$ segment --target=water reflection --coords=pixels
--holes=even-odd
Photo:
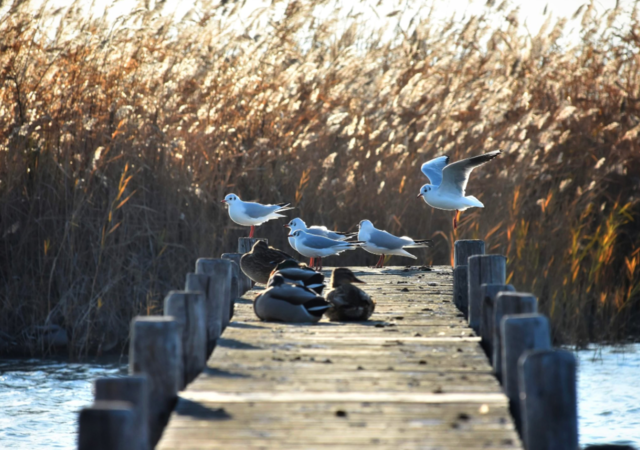
[[[126,375],[126,364],[116,361],[93,363],[69,363],[65,361],[47,361],[31,359],[33,360],[8,360],[0,361],[0,447],[15,449],[76,449],[77,413],[82,407],[89,405],[93,402],[92,384],[94,379],[105,376],[119,376]]]

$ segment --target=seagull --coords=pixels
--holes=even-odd
[[[358,233],[347,233],[328,230],[325,226],[315,226],[307,227],[304,221],[300,218],[296,218],[283,226],[290,228],[291,232],[298,230],[304,230],[309,234],[326,237],[330,239],[342,241],[355,237]],[[295,244],[295,239],[289,236],[288,240],[291,247],[297,251]],[[315,261],[311,257],[310,264],[312,267]]]
[[[422,197],[427,204],[437,209],[450,210],[456,211],[453,221],[454,230],[457,229],[458,221],[460,212],[472,207],[485,207],[475,196],[466,196],[465,191],[471,171],[475,168],[488,162],[502,152],[497,150],[449,164],[449,156],[441,156],[423,164],[421,170],[433,184],[425,184],[421,189],[417,197]]]
[[[243,202],[236,194],[228,194],[221,202],[227,204],[231,220],[240,225],[251,227],[249,236],[251,239],[254,235],[255,227],[264,223],[270,220],[287,216],[277,214],[294,208],[288,203],[283,203],[272,205],[264,205],[252,202]]]
[[[305,257],[313,258],[316,268],[322,270],[322,258],[325,257],[339,254],[347,250],[352,250],[357,248],[363,244],[357,241],[340,241],[331,239],[326,237],[313,235],[304,230],[297,230],[288,236],[293,237],[296,250]]]
[[[374,267],[379,268],[383,267],[385,255],[391,255],[404,256],[417,259],[417,257],[403,249],[406,248],[422,248],[431,246],[432,241],[427,239],[415,240],[406,236],[398,237],[391,234],[386,231],[375,228],[371,221],[367,220],[362,220],[359,225],[358,241],[363,241],[362,248],[373,254],[380,255],[380,258]]]

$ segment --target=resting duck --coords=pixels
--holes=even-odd
[[[295,323],[306,322],[318,322],[321,318],[323,314],[330,306],[322,297],[316,295],[316,293],[302,286],[287,284],[282,276],[276,274],[270,279],[268,287],[254,302],[254,311],[259,318],[264,321],[275,321]]]
[[[375,308],[375,303],[368,294],[351,283],[365,283],[354,276],[354,273],[349,268],[337,268],[332,271],[331,284],[332,289],[328,294],[326,298],[331,303],[331,307],[326,312],[328,318],[332,321],[365,321],[371,316]]]
[[[324,288],[324,280],[325,276],[321,273],[314,270],[307,266],[306,264],[291,260],[285,260],[277,265],[272,274],[272,276],[277,273],[283,277],[287,283],[302,285],[314,291],[318,294],[321,295]]]
[[[245,254],[241,257],[240,264],[241,269],[249,278],[258,283],[266,284],[272,271],[281,261],[290,260],[296,262],[294,258],[282,251],[269,246],[265,241],[259,240],[253,246],[251,252]]]

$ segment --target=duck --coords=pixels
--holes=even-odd
[[[312,290],[321,295],[325,287],[324,281],[325,277],[322,273],[316,271],[304,264],[293,260],[285,260],[277,265],[271,275],[278,274],[284,277],[285,281],[292,284],[299,284]]]
[[[303,286],[288,284],[283,276],[275,274],[269,281],[268,288],[260,295],[255,300],[253,305],[256,316],[264,321],[274,321],[292,323],[314,323],[319,321],[325,312],[329,309],[330,305],[325,299],[319,296],[313,291]]]
[[[295,259],[286,253],[270,246],[263,240],[258,240],[253,246],[251,252],[244,254],[240,260],[240,265],[242,272],[255,282],[263,284],[267,284],[272,271],[279,263],[288,260],[298,263]]]
[[[366,321],[373,313],[375,309],[375,303],[369,295],[352,283],[364,283],[362,280],[358,279],[350,269],[346,268],[337,268],[333,270],[330,284],[332,289],[325,298],[332,305],[326,312],[327,317],[332,321]]]

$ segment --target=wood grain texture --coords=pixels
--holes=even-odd
[[[259,291],[254,289],[238,300],[235,317],[221,338],[204,371],[183,393],[159,444],[158,449],[300,449],[331,448],[368,449],[481,448],[522,449],[508,409],[508,403],[479,344],[479,340],[452,301],[452,272],[450,267],[435,267],[428,271],[397,268],[371,269],[356,267],[354,273],[368,284],[360,286],[378,303],[370,321],[358,323],[329,322],[325,317],[315,325],[260,322],[253,312],[252,301]]]
[[[97,401],[90,407],[84,408],[80,411],[79,418],[78,450],[138,450],[134,439],[133,414],[130,403],[118,401]]]
[[[470,256],[481,255],[485,255],[485,244],[483,240],[457,240],[454,244],[454,267],[464,266],[468,265],[468,259]]]
[[[481,288],[481,284],[505,284],[506,276],[506,258],[502,255],[495,255],[480,255],[470,256],[468,260],[468,316],[469,326],[479,334],[480,327],[482,303]]]
[[[499,292],[515,292],[514,286],[510,284],[482,284],[480,287],[482,301],[480,331],[481,344],[490,360],[493,358],[493,344],[494,328],[497,324],[494,324],[495,310],[495,299]]]

